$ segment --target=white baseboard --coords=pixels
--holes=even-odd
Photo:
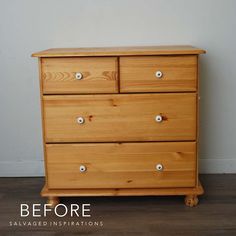
[[[6,162],[0,162],[0,177],[37,177],[44,176],[44,162],[42,161],[24,161],[18,162],[16,161],[12,162],[8,161]]]
[[[37,177],[44,176],[44,165],[43,161],[25,161],[19,162],[13,161],[15,162],[6,161],[8,162],[0,162],[0,177]],[[200,159],[199,162],[200,169],[199,173],[207,173],[211,174],[216,173],[222,174],[220,173],[236,173],[236,159]]]
[[[210,158],[212,159],[199,159],[199,171],[200,173],[213,174],[217,173],[221,174],[226,173],[236,173],[236,159],[216,159]]]

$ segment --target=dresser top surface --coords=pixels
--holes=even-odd
[[[191,46],[187,45],[174,45],[170,46],[148,46],[126,47],[108,47],[86,48],[54,48],[38,52],[32,54],[33,57],[69,57],[90,56],[124,56],[147,55],[173,55],[196,54],[201,54],[205,53],[205,50]]]

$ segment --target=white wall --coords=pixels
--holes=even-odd
[[[236,13],[236,0],[230,0],[92,0],[0,0],[0,176],[37,176],[43,175],[43,153],[42,149],[40,111],[37,60],[30,57],[32,52],[53,47],[67,47],[137,45],[190,44],[207,49],[207,54],[200,57],[201,71],[201,134],[200,167],[202,173],[225,173],[236,172],[236,97],[235,93],[236,85]]]

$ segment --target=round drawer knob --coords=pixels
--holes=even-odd
[[[155,118],[156,122],[160,123],[161,122],[163,121],[163,117],[161,115],[157,115]]]
[[[161,164],[157,164],[156,167],[157,172],[158,171],[162,171],[163,169],[163,165]]]
[[[87,169],[85,165],[81,165],[80,168],[79,168],[81,173],[86,172]]]
[[[161,71],[156,71],[155,75],[156,75],[157,78],[162,78],[163,74]]]
[[[85,121],[86,120],[82,117],[78,117],[77,120],[78,125],[79,124],[83,124]]]
[[[82,73],[78,72],[75,73],[75,77],[77,80],[81,80],[83,77]]]

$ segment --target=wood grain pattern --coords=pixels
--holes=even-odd
[[[39,78],[40,96],[40,100],[41,116],[42,134],[43,143],[43,147],[44,163],[48,162],[47,161],[46,146],[45,128],[44,123],[44,113],[43,96],[43,87],[41,78],[42,74],[42,67],[41,69],[42,63],[42,59],[40,58],[38,58],[38,62]],[[48,173],[47,166],[48,165],[44,164],[45,178],[45,184],[47,187],[47,179]]]
[[[46,204],[46,199],[39,196],[38,192],[43,187],[44,178],[0,178],[1,199],[0,204],[0,231],[2,236],[41,236],[83,235],[96,236],[116,236],[120,235],[139,236],[168,236],[231,236],[236,235],[236,219],[235,215],[236,209],[236,174],[209,174],[207,175],[200,175],[200,179],[206,190],[203,196],[200,197],[200,206],[194,209],[189,209],[183,205],[183,196],[166,196],[132,197],[136,192],[140,196],[147,194],[152,195],[160,195],[164,192],[172,193],[172,195],[178,195],[179,191],[182,195],[190,194],[191,188],[178,188],[174,190],[170,189],[113,189],[91,189],[55,190],[45,191],[45,194],[54,194],[58,196],[75,196],[73,197],[62,197],[60,202],[70,208],[71,204],[91,203],[92,218],[71,217],[69,213],[62,218],[48,212],[47,217],[33,217],[31,212],[29,216],[24,218],[20,217],[19,207],[21,203],[27,203],[32,209],[32,205],[36,203]],[[81,221],[103,221],[103,227],[83,226],[79,227],[75,226],[52,227],[51,225],[26,227],[22,226],[8,227],[10,221],[26,221],[30,222],[41,221],[47,221],[47,222],[64,220],[62,222]],[[97,196],[102,196],[102,190],[105,196],[118,196],[122,193],[129,197],[87,197],[88,195]],[[183,193],[184,189],[188,191]]]
[[[195,162],[196,146],[194,142],[153,143],[146,143],[94,144],[47,144],[46,147],[48,159],[47,158],[48,176],[48,187],[56,189],[59,188],[67,189],[76,188],[135,188],[174,187],[195,187]],[[163,171],[156,171],[156,164],[163,164]],[[79,169],[82,164],[88,169],[82,174]]]
[[[67,57],[88,56],[107,56],[140,55],[172,55],[179,54],[177,55],[193,54],[200,54],[205,53],[205,50],[191,46],[187,45],[168,45],[164,46],[147,46],[125,47],[108,47],[102,48],[104,47],[96,48],[54,48],[38,52],[32,54],[33,57]]]
[[[199,153],[199,140],[200,122],[200,90],[199,92],[200,88],[199,71],[199,56],[197,56],[197,89],[196,94],[197,98],[196,109],[196,181],[197,179],[196,184],[197,186],[198,184],[199,166],[199,157],[198,159]]]
[[[201,195],[205,192],[204,191],[200,181],[199,184],[195,187],[189,187],[167,188],[124,188],[118,189],[120,188],[114,188],[110,189],[108,188],[100,189],[96,188],[90,189],[48,189],[47,186],[44,186],[41,192],[41,196],[44,197],[54,196],[63,197],[73,197],[80,196],[78,197],[94,196],[98,197],[109,196],[169,196],[174,195],[179,196],[193,194],[197,195]]]
[[[185,91],[196,91],[197,85],[197,56],[191,55],[185,56],[187,55],[182,56],[178,55],[179,56],[143,56],[121,57],[120,60],[120,92],[162,92]],[[157,70],[160,71],[164,74],[161,78],[157,78],[155,74]]]
[[[48,96],[44,96],[44,107],[46,142],[106,142],[129,141],[168,141],[195,140],[196,136],[196,94],[189,93],[173,94],[139,94],[99,95],[86,95]],[[86,123],[80,124],[76,122],[77,117],[84,117]],[[160,123],[155,121],[155,117],[160,114],[161,114],[164,120]]]
[[[90,58],[86,57],[84,58],[42,58],[42,69],[43,91],[44,94],[71,94],[98,93],[118,93],[118,66],[116,57],[112,57],[100,58],[96,57]],[[74,75],[78,72],[82,73],[83,77],[81,80],[77,80]]]
[[[49,197],[49,202],[58,203],[60,196],[101,196],[186,195],[185,204],[189,206],[197,205],[197,195],[203,194],[203,189],[198,180],[198,167],[197,156],[198,134],[198,55],[206,51],[190,46],[150,46],[145,47],[82,48],[70,48],[50,49],[31,55],[39,58],[43,127],[44,135],[46,183],[41,195]],[[84,75],[82,80],[75,80],[75,72],[80,72]],[[156,164],[162,164],[165,169],[161,172],[156,170]],[[79,170],[80,165],[85,165],[88,170],[82,174]],[[160,123],[155,121],[156,115],[161,115],[164,120]],[[159,70],[164,74],[159,80],[154,73]],[[79,125],[77,121],[77,117],[83,117],[86,121]]]

